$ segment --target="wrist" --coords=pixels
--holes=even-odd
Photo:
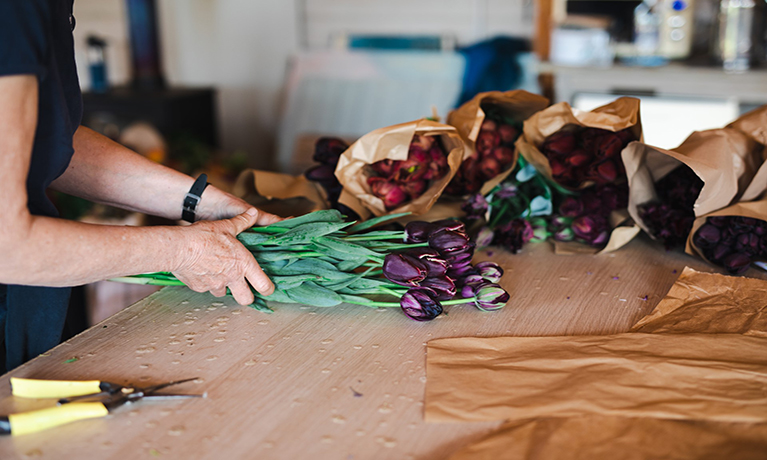
[[[211,185],[206,189],[204,198],[198,206],[197,216],[199,220],[217,220],[231,218],[243,213],[252,206],[243,200],[219,189]]]

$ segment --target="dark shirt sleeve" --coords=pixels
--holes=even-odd
[[[50,36],[49,32],[51,28],[51,9],[49,0],[0,0],[0,76],[7,75],[34,74],[42,81],[46,76],[46,68],[45,64],[50,47],[48,41]]]

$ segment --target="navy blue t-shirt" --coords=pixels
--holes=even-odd
[[[31,74],[37,76],[39,92],[38,117],[29,172],[27,179],[28,207],[33,215],[58,216],[57,210],[45,194],[49,185],[66,170],[74,152],[72,143],[73,135],[79,125],[82,114],[82,100],[75,66],[73,37],[74,19],[72,15],[73,0],[0,0],[0,76]],[[69,289],[7,285],[0,284],[0,373],[17,366],[56,345],[60,341],[69,298]]]

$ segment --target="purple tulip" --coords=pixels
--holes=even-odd
[[[445,259],[441,258],[438,252],[432,249],[420,247],[408,250],[406,254],[418,259],[427,269],[427,277],[442,276],[446,274],[449,267],[448,263]]]
[[[464,284],[461,288],[459,293],[460,297],[466,299],[475,297],[477,284]]]
[[[554,133],[546,138],[541,148],[544,153],[550,153],[555,155],[564,156],[570,154],[576,145],[576,138],[573,132],[566,131],[559,131]]]
[[[502,268],[497,263],[489,261],[479,262],[475,267],[479,273],[484,279],[493,283],[499,282],[504,272]]]
[[[723,265],[726,270],[731,274],[735,274],[736,275],[741,274],[747,271],[751,263],[751,258],[748,254],[742,253],[734,253],[727,256],[723,259]]]
[[[454,280],[461,279],[465,277],[479,273],[474,266],[469,263],[458,266],[451,266],[447,272],[447,276]]]
[[[554,232],[553,236],[556,241],[565,242],[569,242],[574,240],[575,235],[572,229],[568,227],[566,227]]]
[[[436,299],[442,301],[452,299],[456,294],[456,286],[453,280],[447,276],[442,276],[440,277],[428,277],[420,283],[421,286],[432,289],[436,294]]]
[[[379,177],[369,177],[368,182],[371,188],[371,192],[377,197],[381,199],[387,210],[396,208],[407,200],[408,196],[403,187],[396,183]]]
[[[461,209],[466,213],[466,218],[471,219],[479,219],[484,218],[488,208],[488,203],[483,194],[477,193],[472,195],[461,205]]]
[[[475,304],[478,309],[485,311],[492,311],[500,309],[505,306],[510,299],[510,295],[498,284],[488,282],[479,285],[475,290],[476,299]]]
[[[479,273],[473,273],[475,274],[470,274],[462,278],[458,279],[457,284],[461,286],[464,286],[468,284],[474,285],[478,285],[487,282]]]
[[[525,219],[518,218],[496,228],[494,243],[504,247],[513,253],[517,253],[533,236],[533,230],[531,224]]]
[[[567,217],[573,218],[578,216],[584,211],[583,207],[583,203],[578,199],[572,196],[567,196],[564,200],[560,206],[559,211],[562,216]]]
[[[461,266],[470,263],[473,257],[473,251],[469,250],[462,251],[458,251],[445,256],[445,260],[446,260],[448,264],[448,268]]]
[[[434,226],[434,231],[441,230],[449,230],[461,233],[466,233],[466,228],[464,223],[458,220],[452,219],[443,219],[432,223]]]
[[[432,320],[441,314],[443,310],[442,306],[436,298],[437,294],[432,289],[421,287],[416,287],[408,290],[400,299],[400,305],[404,313],[410,318],[417,321],[428,321]]]
[[[313,160],[322,164],[329,165],[335,167],[341,154],[348,148],[348,145],[341,139],[329,137],[322,137],[316,141],[315,148],[313,156]]]
[[[502,124],[498,127],[498,131],[501,138],[502,143],[509,145],[514,143],[519,134],[519,130],[513,126],[508,124]]]
[[[586,215],[575,219],[572,224],[572,229],[576,237],[580,238],[588,244],[595,246],[607,241],[604,235],[605,235],[608,229],[607,221],[603,216],[597,215]]]
[[[431,223],[422,221],[412,221],[406,224],[404,231],[406,243],[419,243],[428,242],[429,236],[436,227]]]
[[[489,227],[485,226],[479,230],[474,239],[477,247],[481,248],[486,247],[491,245],[494,238],[494,232]]]
[[[464,233],[452,230],[447,230],[443,228],[434,232],[428,237],[429,246],[437,250],[442,254],[448,254],[465,249],[469,242],[468,236]]]
[[[415,258],[401,253],[386,254],[382,268],[384,276],[392,282],[405,286],[417,286],[419,282],[425,279],[428,271],[426,267],[422,262]]]

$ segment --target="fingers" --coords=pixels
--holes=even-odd
[[[267,296],[274,292],[274,285],[255,260],[254,259],[253,263],[246,272],[246,278],[251,285],[261,294]]]
[[[244,279],[237,282],[235,282],[229,285],[229,290],[231,291],[232,295],[237,303],[241,305],[251,305],[254,301],[254,296],[250,288]]]
[[[250,208],[245,212],[241,214],[230,219],[235,228],[235,235],[236,235],[255,225],[257,220],[260,213],[256,208]]]
[[[284,219],[280,217],[260,210],[258,210],[258,217],[256,221],[257,225],[262,226],[270,225],[279,222]]]

